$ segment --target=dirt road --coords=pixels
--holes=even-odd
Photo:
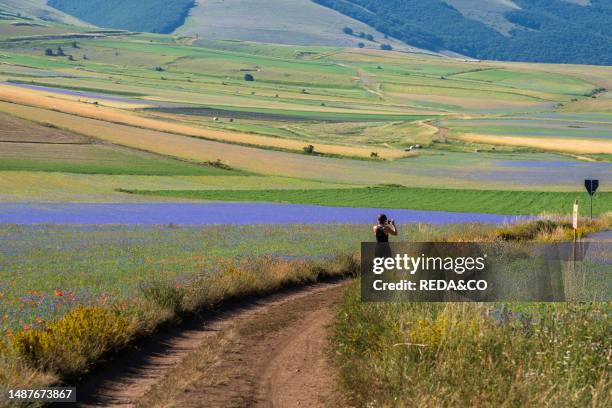
[[[234,306],[216,314],[155,336],[94,373],[78,386],[77,394],[82,406],[205,407],[340,407],[344,404],[336,391],[335,374],[327,358],[327,328],[331,321],[343,290],[343,282],[317,285]]]

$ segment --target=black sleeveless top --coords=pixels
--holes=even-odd
[[[379,242],[384,243],[388,243],[389,239],[388,235],[385,231],[384,226],[378,225],[376,229],[376,241]]]

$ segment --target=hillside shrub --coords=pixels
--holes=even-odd
[[[315,149],[314,145],[308,145],[304,147],[303,150],[305,154],[314,154],[315,150]]]

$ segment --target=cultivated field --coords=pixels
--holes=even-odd
[[[464,188],[553,189],[567,190],[580,185],[582,175],[591,174],[591,167],[600,175],[610,174],[610,167],[600,163],[596,166],[581,163],[571,168],[564,165],[569,160],[555,161],[555,156],[541,155],[529,155],[534,161],[516,161],[525,158],[524,154],[510,152],[467,154],[450,151],[429,151],[411,159],[388,162],[319,157],[222,143],[123,125],[47,110],[0,102],[0,109],[23,118],[29,117],[44,123],[52,122],[59,127],[109,142],[155,153],[200,163],[221,161],[231,167],[267,175],[283,176],[337,183],[366,184],[376,184],[391,183],[422,187],[431,186]],[[540,166],[540,161],[550,162],[550,166]],[[517,179],[516,174],[520,168],[521,177]],[[508,164],[500,166],[504,159]]]
[[[383,187],[330,189],[282,190],[251,190],[165,191],[161,190],[147,191],[134,190],[133,193],[156,197],[179,198],[226,201],[252,201],[279,202],[328,206],[357,207],[369,207],[376,208],[380,202],[380,196],[385,198],[385,208],[407,209],[517,215],[537,215],[547,213],[569,214],[573,202],[578,199],[582,216],[588,215],[589,201],[583,193],[560,192],[512,191],[470,190],[401,188],[401,187]],[[597,215],[612,211],[612,197],[610,192],[602,192],[593,200],[593,212]]]
[[[3,199],[97,200],[135,200],[114,190],[226,190],[225,173],[239,174],[233,189],[276,188],[275,178],[283,177],[285,189],[369,186],[387,184],[415,187],[563,192],[581,191],[583,178],[609,179],[611,146],[607,88],[612,87],[612,72],[606,67],[465,61],[446,57],[413,53],[319,47],[268,45],[235,41],[196,41],[194,37],[97,31],[88,34],[83,27],[70,31],[66,25],[32,20],[38,25],[26,41],[21,30],[28,28],[18,17],[2,20],[0,50],[0,109],[6,126],[0,137],[20,144],[3,145]],[[18,122],[28,132],[14,133],[14,116],[43,126]],[[24,144],[41,138],[54,141],[44,144]],[[45,182],[58,187],[57,192],[44,188]],[[54,145],[63,139],[73,144]],[[603,182],[602,192],[611,188]]]

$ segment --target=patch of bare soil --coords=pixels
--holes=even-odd
[[[57,128],[52,124],[42,125],[37,124],[1,113],[0,114],[0,142],[25,143],[62,144],[85,144],[90,143],[89,139],[82,136],[72,134],[63,131]]]
[[[98,370],[78,385],[77,394],[81,406],[206,407],[340,407],[344,404],[336,389],[335,373],[327,358],[327,329],[333,318],[336,306],[344,289],[342,282],[317,285],[229,307],[224,310],[155,336]]]

